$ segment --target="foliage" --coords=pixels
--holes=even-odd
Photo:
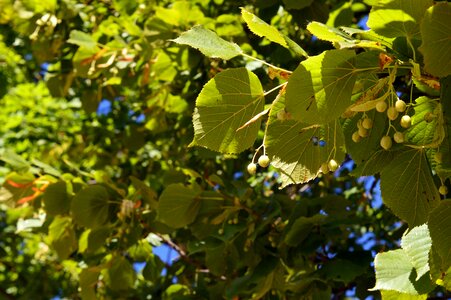
[[[11,299],[63,298],[250,299],[340,299],[346,296],[420,299],[449,296],[451,280],[449,200],[440,199],[451,178],[450,108],[451,82],[449,25],[450,3],[425,0],[343,1],[237,1],[209,0],[175,1],[0,1],[0,101],[2,105],[0,188],[0,294]],[[153,252],[162,244],[171,247],[180,256],[176,261],[166,262]],[[248,163],[261,164],[253,174],[244,174]],[[369,31],[358,27],[357,21],[367,15]],[[379,181],[384,205],[378,204],[377,188]],[[270,167],[260,158],[270,158]]]

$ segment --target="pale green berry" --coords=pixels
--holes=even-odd
[[[270,160],[268,156],[267,155],[263,155],[259,157],[258,162],[259,165],[264,168],[268,166],[269,166],[270,162]]]
[[[407,106],[406,104],[403,100],[399,99],[395,102],[395,107],[398,112],[404,112],[406,110],[406,106]]]
[[[358,130],[358,134],[362,137],[367,137],[369,133],[368,130],[362,127],[361,126]]]
[[[377,111],[382,113],[383,112],[386,110],[388,105],[387,104],[384,100],[382,100],[378,102],[377,101],[376,108]]]
[[[363,128],[367,129],[371,129],[373,126],[373,121],[369,118],[365,118],[364,120],[363,118],[362,124]]]
[[[339,164],[333,159],[331,159],[328,164],[328,166],[329,170],[333,172],[337,170],[339,166]]]
[[[396,132],[393,137],[394,141],[397,143],[403,143],[405,141],[404,134],[401,132]]]
[[[359,129],[363,127],[362,124],[362,119],[359,119],[357,123],[357,128]]]
[[[247,166],[247,170],[250,175],[252,175],[256,174],[257,166],[255,163],[251,163]]]
[[[446,196],[448,192],[448,188],[444,185],[443,185],[439,187],[439,192],[440,194],[445,196],[445,194]]]
[[[380,144],[383,149],[388,150],[392,147],[392,140],[390,136],[385,136],[381,138]]]
[[[396,109],[395,107],[389,107],[387,111],[387,115],[389,119],[390,120],[394,120],[398,117],[399,113]]]
[[[360,136],[358,131],[357,131],[353,133],[352,136],[352,140],[356,143],[360,142],[360,141],[362,137]]]
[[[407,115],[404,115],[401,119],[400,123],[403,128],[409,128],[411,125],[411,117]]]

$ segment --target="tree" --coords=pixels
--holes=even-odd
[[[182,1],[21,1],[3,0],[1,15],[0,63],[2,118],[0,144],[2,161],[0,269],[0,291],[5,298],[67,298],[250,299],[340,299],[346,296],[418,299],[449,297],[451,264],[450,200],[444,199],[451,174],[450,133],[450,22],[451,6],[447,1],[411,0],[361,1],[232,1],[210,0]],[[161,245],[169,246],[179,257],[174,262],[161,259],[154,251]],[[378,195],[379,182],[383,206]]]

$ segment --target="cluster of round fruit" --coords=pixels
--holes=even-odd
[[[270,161],[269,157],[265,154],[264,154],[259,157],[258,162],[259,165],[264,168],[268,167],[270,163]],[[248,173],[252,175],[256,174],[257,166],[258,165],[253,162],[251,162],[247,167],[247,169]]]
[[[407,105],[402,99],[398,99],[393,106],[388,107],[387,101],[383,100],[379,101],[376,105],[376,111],[382,113],[386,111],[388,119],[392,122],[398,118],[399,114],[405,112]],[[373,122],[370,118],[366,117],[358,121],[357,126],[358,130],[352,134],[352,140],[357,143],[363,138],[367,137],[369,135],[369,131],[373,126]],[[392,146],[392,138],[388,135],[386,135],[381,138],[380,143],[381,147],[386,150],[390,149]],[[411,118],[408,114],[401,117],[400,124],[402,128],[408,129],[411,125]],[[404,133],[395,130],[395,132],[393,136],[393,140],[397,143],[403,143],[405,140]]]

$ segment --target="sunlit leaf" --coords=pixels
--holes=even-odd
[[[432,241],[429,232],[428,226],[426,224],[419,226],[415,227],[404,236],[401,241],[401,247],[409,257],[412,264],[416,272],[416,276],[415,280],[418,280],[430,270],[429,263],[429,253],[431,249]]]
[[[302,62],[289,78],[286,94],[286,107],[288,112],[292,114],[293,118],[308,124],[326,124],[340,117],[351,103],[351,96],[358,74],[372,70],[368,67],[375,58],[371,53],[364,53],[356,57],[354,51],[346,50],[328,50],[319,55],[310,57],[306,60]]]
[[[420,23],[427,9],[433,4],[433,0],[380,0],[372,7],[367,24],[373,30],[378,34],[388,38],[403,37],[420,39]]]
[[[188,45],[199,50],[205,55],[209,57],[216,58],[221,58],[227,60],[239,55],[243,52],[238,45],[234,43],[229,42],[221,38],[215,33],[210,30],[198,25],[185,32],[179,37],[172,41],[181,44]]]
[[[442,115],[441,104],[434,101],[427,97],[423,96],[415,100],[416,104],[414,108],[415,112],[411,119],[412,126],[406,131],[405,136],[408,143],[412,143],[419,146],[427,146],[432,144],[436,146],[443,140],[444,136],[443,120]]]
[[[375,259],[376,279],[376,286],[371,290],[390,290],[413,295],[422,295],[427,293],[432,290],[433,286],[427,274],[422,276],[419,280],[414,279],[416,278],[414,270],[409,257],[403,249],[399,249],[377,254]]]
[[[196,100],[196,106],[193,117],[195,135],[191,146],[201,146],[224,153],[238,153],[252,146],[257,136],[258,131],[260,127],[261,120],[258,120],[241,130],[236,131],[249,120],[264,109],[264,99],[263,90],[260,82],[256,75],[244,68],[225,70],[217,75],[206,84]]]
[[[289,48],[282,34],[274,27],[268,24],[253,14],[249,12],[243,8],[241,8],[241,13],[243,18],[251,31],[255,34],[261,37],[265,37],[271,41],[278,44],[282,45],[284,47]]]

